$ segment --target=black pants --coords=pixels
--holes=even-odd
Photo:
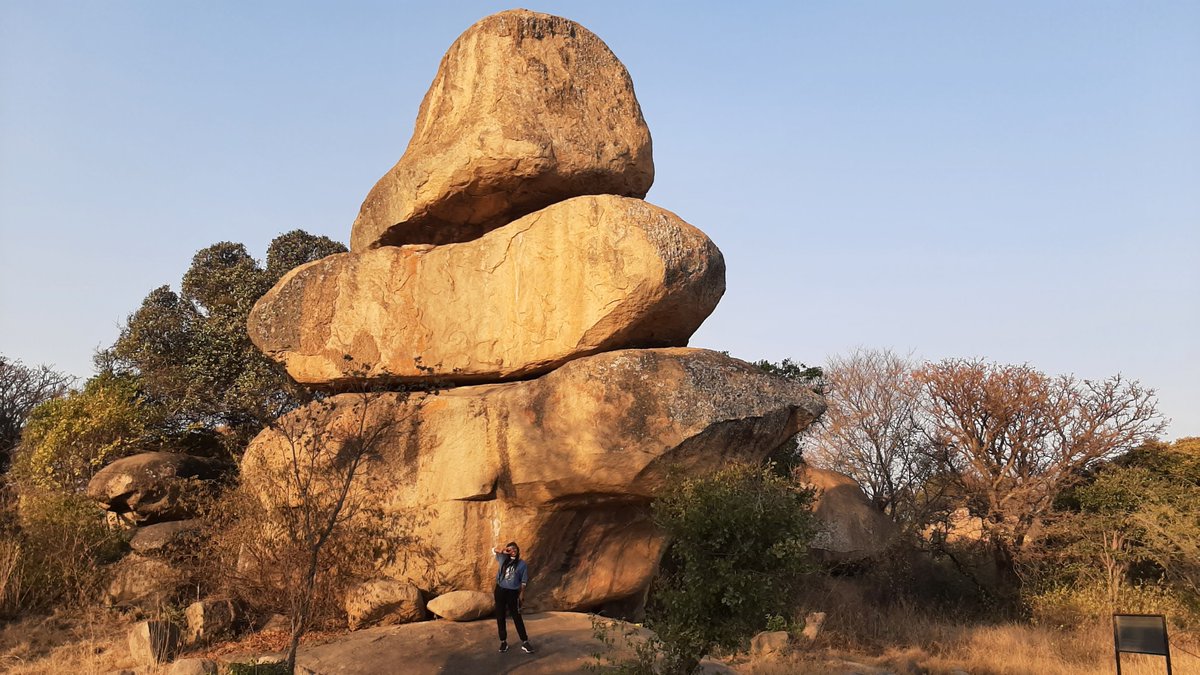
[[[495,604],[495,614],[499,638],[502,642],[507,641],[506,613],[511,614],[518,634],[522,641],[528,640],[524,624],[519,609],[519,597],[520,591],[503,588],[497,585],[494,592]]]

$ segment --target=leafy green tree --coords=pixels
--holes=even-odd
[[[161,423],[162,411],[140,389],[136,377],[106,372],[91,378],[80,391],[43,403],[32,410],[24,431],[22,444],[14,459],[13,473],[21,484],[43,490],[77,491],[83,488],[94,474],[108,462],[142,449]]]
[[[297,230],[278,236],[268,247],[266,268],[260,266],[240,243],[220,242],[197,252],[177,294],[166,285],[153,290],[127,322],[114,346],[100,357],[105,367],[139,375],[147,393],[166,408],[168,429],[178,432],[198,428],[219,429],[232,448],[240,448],[269,421],[303,401],[308,394],[251,343],[245,326],[254,303],[291,268],[346,249],[340,243]]]
[[[0,355],[0,472],[6,471],[10,463],[12,452],[19,440],[28,416],[37,405],[66,394],[73,380],[70,376],[59,373],[46,366],[32,367]]]
[[[1093,569],[1100,572],[1112,605],[1116,605],[1122,586],[1129,581],[1165,581],[1194,598],[1200,598],[1200,438],[1185,438],[1170,444],[1154,441],[1147,442],[1096,471],[1089,481],[1068,493],[1062,501],[1071,509],[1056,529],[1057,536],[1065,545],[1065,556],[1080,576],[1087,576]]]
[[[809,366],[803,363],[794,361],[789,358],[784,358],[781,362],[777,363],[766,360],[760,360],[752,363],[768,373],[806,384],[819,390],[823,384],[824,371],[821,367]]]
[[[651,591],[646,624],[656,632],[662,644],[662,671],[674,673],[693,673],[699,661],[714,648],[734,648],[744,646],[749,637],[765,628],[769,616],[789,614],[811,563],[807,548],[817,529],[811,512],[813,493],[764,467],[732,464],[711,475],[677,481],[653,503],[655,522],[667,533],[670,543]]]

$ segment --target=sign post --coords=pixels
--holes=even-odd
[[[1120,656],[1122,652],[1165,656],[1166,660],[1167,675],[1172,675],[1172,671],[1165,616],[1163,615],[1113,614],[1114,643],[1117,675],[1121,675],[1121,663]]]

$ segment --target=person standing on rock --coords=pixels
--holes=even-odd
[[[521,614],[524,592],[528,582],[528,568],[526,562],[521,560],[519,546],[514,542],[510,542],[502,548],[496,546],[492,549],[499,567],[496,577],[495,598],[495,613],[500,643],[499,652],[508,652],[506,614],[511,614],[518,634],[522,642],[522,651],[532,654],[534,650],[529,641]]]

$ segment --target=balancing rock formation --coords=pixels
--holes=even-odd
[[[274,507],[295,505],[277,479],[296,443],[312,437],[351,438],[357,429],[377,429],[376,454],[353,490],[385,513],[404,519],[421,555],[399,557],[379,569],[379,579],[412,584],[428,599],[456,591],[490,592],[494,570],[490,547],[511,539],[521,543],[533,575],[527,604],[533,609],[638,611],[666,542],[651,522],[649,504],[671,471],[702,473],[731,458],[760,459],[819,417],[825,402],[809,389],[717,352],[685,347],[724,292],[724,260],[709,238],[671,212],[641,201],[653,178],[649,135],[626,70],[598,38],[570,20],[516,9],[488,17],[466,31],[449,50],[423,103],[411,143],[398,164],[371,190],[354,225],[351,251],[310,263],[290,272],[254,306],[248,325],[255,344],[307,386],[343,392],[286,416],[251,442],[242,463],[242,482]],[[400,382],[444,387],[434,393],[379,392],[380,387]]]

